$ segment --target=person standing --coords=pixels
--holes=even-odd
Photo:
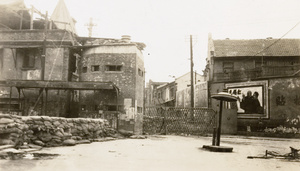
[[[252,93],[253,92],[249,91],[248,90],[247,95],[246,97],[243,93],[242,97],[242,101],[240,102],[240,106],[244,111],[245,115],[246,114],[254,113],[254,99],[252,95]]]

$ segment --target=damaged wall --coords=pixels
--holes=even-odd
[[[145,77],[144,76],[144,65],[143,56],[133,43],[128,45],[101,46],[87,49],[82,56],[80,70],[80,81],[99,81],[106,82],[111,81],[119,88],[118,101],[118,105],[120,113],[120,119],[119,126],[127,130],[134,131],[142,128],[140,127],[142,126],[134,127],[135,114],[139,113],[141,114],[143,110],[144,88]],[[97,95],[98,102],[94,102],[97,104],[104,103],[105,106],[116,106],[117,104],[116,94],[111,93],[107,97],[108,92]],[[88,96],[82,90],[80,96]]]
[[[21,48],[3,48],[0,52],[0,80],[41,80],[41,48],[27,48],[23,47]],[[69,48],[50,48],[46,48],[45,71],[45,80],[66,81],[68,80],[69,56]],[[48,91],[48,100],[47,115],[52,116],[65,116],[68,108],[68,104],[67,99],[68,92],[63,90],[57,90],[55,91]],[[42,100],[38,101],[39,97],[39,89],[33,89],[28,88],[20,90],[20,97],[22,101],[21,108],[24,110],[22,114],[25,115],[40,115],[42,110],[41,101]],[[0,98],[9,98],[10,88],[2,86],[1,91]],[[13,87],[12,92],[12,98],[18,98],[19,95],[17,89]],[[43,97],[45,101],[45,94]],[[29,60],[27,62],[24,60]]]

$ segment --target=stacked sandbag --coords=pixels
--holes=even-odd
[[[28,137],[26,135],[29,130],[28,126],[22,122],[22,117],[15,115],[4,114],[0,114],[0,145],[17,145],[21,144],[26,140],[28,140]]]
[[[0,145],[13,145],[17,147],[23,147],[24,144],[33,144],[44,147],[49,147],[67,145],[74,145],[80,143],[88,143],[96,139],[103,137],[107,137],[116,133],[116,131],[110,127],[109,123],[105,120],[101,119],[79,118],[65,118],[59,117],[37,116],[20,116],[5,114],[0,114]]]
[[[105,127],[108,126],[106,121],[102,119],[98,119],[80,118],[74,118],[73,120],[72,118],[73,124],[73,126],[71,130],[72,135],[75,140],[89,139],[93,139],[101,137],[104,137],[105,134],[104,133]]]

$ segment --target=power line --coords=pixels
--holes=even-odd
[[[300,24],[300,20],[296,25],[291,28],[291,29],[278,39],[268,46],[254,55],[255,56],[264,51],[265,50],[266,50],[275,44],[288,34],[290,32]]]
[[[276,40],[268,46],[260,51],[258,52],[254,55],[251,57],[254,57],[266,50],[278,42],[290,32],[300,24],[300,20],[297,24],[296,22],[296,25],[295,25],[282,36],[278,39]],[[251,58],[249,59],[250,58],[242,60],[244,63],[244,61],[253,60]]]

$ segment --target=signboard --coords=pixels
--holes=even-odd
[[[233,104],[232,101],[230,105],[235,106],[236,110],[237,108],[238,118],[268,118],[269,116],[268,101],[268,85],[267,81],[253,81],[249,82],[236,83],[228,84],[224,85],[228,89],[228,93],[230,93],[238,96],[238,101]]]

